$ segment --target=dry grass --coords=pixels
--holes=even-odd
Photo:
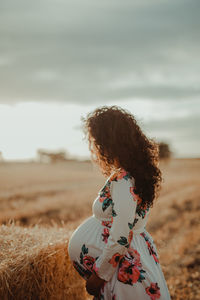
[[[91,213],[91,206],[98,189],[100,189],[105,179],[89,162],[67,162],[65,163],[50,164],[32,163],[10,163],[0,164],[0,224],[5,224],[11,219],[17,220],[19,224],[27,226],[40,223],[45,226],[51,223],[51,219],[59,225],[62,219],[65,223],[74,222],[80,219]]]
[[[2,225],[0,229],[0,258],[1,262],[0,267],[0,299],[3,300],[13,299],[17,300],[52,299],[61,300],[74,299],[78,300],[82,299],[86,299],[86,294],[83,281],[75,272],[71,267],[67,251],[69,233],[66,229],[57,227],[47,228],[39,228],[37,225],[31,228],[22,228],[13,223],[8,226]]]
[[[105,179],[88,163],[73,163],[51,165],[31,164],[20,164],[0,165],[0,222],[5,225],[10,218],[15,219],[15,224],[1,226],[0,231],[0,299],[4,300],[11,299],[87,299],[83,281],[74,271],[69,260],[67,250],[67,242],[72,230],[76,228],[87,216],[91,215],[91,209],[92,203]],[[150,214],[148,222],[147,229],[151,234],[157,246],[161,265],[173,300],[195,300],[200,299],[200,214],[200,159],[184,159],[182,160],[172,160],[167,163],[162,162],[161,167],[164,177],[164,183],[160,196]]]

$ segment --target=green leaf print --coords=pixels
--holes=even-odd
[[[116,181],[117,182],[118,181],[117,176],[116,177],[112,179],[112,181]]]
[[[106,198],[103,202],[102,206],[102,210],[105,211],[112,203],[112,199],[110,198]]]
[[[80,256],[80,263],[83,264],[83,253],[81,251]]]
[[[140,271],[140,275],[138,279],[138,282],[143,282],[141,281],[145,279],[145,278],[143,274],[141,273],[146,273],[146,271],[142,269]]]
[[[123,236],[121,236],[119,240],[117,242],[122,245],[128,248],[129,246],[129,244],[127,238]]]
[[[86,248],[85,244],[83,244],[82,249],[82,253],[84,254],[88,254],[88,248]]]
[[[117,216],[117,214],[115,210],[114,209],[114,205],[113,200],[111,204],[112,206],[112,216],[115,217]]]
[[[133,228],[133,224],[132,223],[128,223],[129,228],[132,229]]]
[[[127,173],[125,176],[122,177],[126,180],[127,180],[132,177],[131,176],[131,175]]]
[[[132,229],[134,227],[138,220],[138,218],[135,218],[133,222],[134,223],[128,223],[129,228]]]
[[[112,210],[112,216],[115,217],[117,216],[117,214],[113,208]]]
[[[150,208],[144,209],[142,209],[140,205],[138,207],[137,205],[136,212],[140,217],[144,218],[145,217],[147,212],[149,209]]]

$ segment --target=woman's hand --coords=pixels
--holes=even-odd
[[[104,280],[99,277],[94,273],[92,273],[92,274],[86,282],[86,288],[87,292],[91,295],[98,296],[101,288],[104,285],[105,281],[106,280]]]

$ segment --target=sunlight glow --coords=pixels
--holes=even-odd
[[[70,157],[76,157],[80,159],[90,158],[90,154],[87,142],[84,138],[84,134],[81,128],[81,116],[86,116],[86,114],[96,108],[105,104],[84,105],[76,104],[37,102],[23,102],[15,105],[0,105],[0,150],[5,160],[26,159],[36,159],[36,153],[39,148],[51,151],[66,151]],[[174,102],[170,107],[169,103],[159,103],[148,100],[132,100],[124,102],[121,101],[109,102],[109,105],[117,105],[130,111],[136,118],[139,124],[147,135],[158,140],[163,140],[169,142],[178,156],[199,156],[199,142],[194,139],[187,144],[187,138],[186,134],[190,135],[190,132],[187,133],[184,127],[170,127],[170,122],[179,121],[184,121],[188,113],[188,108],[183,105],[181,109],[177,110]]]

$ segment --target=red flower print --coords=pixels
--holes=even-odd
[[[160,263],[159,262],[158,258],[155,253],[152,254],[152,255],[156,263]]]
[[[127,260],[124,260],[121,264],[121,265],[118,272],[118,280],[124,283],[127,283],[132,284],[137,282],[140,276],[140,272],[136,265],[133,264]]]
[[[111,198],[110,190],[107,182],[107,185],[104,186],[101,191],[99,195],[99,200],[102,204],[104,201],[105,200]]]
[[[159,263],[159,260],[156,252],[153,247],[153,246],[150,241],[148,237],[146,236],[144,232],[140,233],[140,235],[144,237],[146,243],[149,251],[149,254],[153,256],[155,262],[158,263]]]
[[[148,208],[147,204],[144,204],[142,207],[143,210],[146,210]]]
[[[110,265],[111,263],[113,267],[116,267],[118,264],[120,260],[120,258],[124,256],[122,254],[122,256],[118,253],[115,253],[109,261]]]
[[[133,237],[133,231],[131,229],[129,233],[128,239],[129,245]]]
[[[127,174],[127,170],[126,172],[123,168],[117,175],[117,179],[121,179]]]
[[[120,268],[119,267],[118,276],[118,280],[125,283],[129,281],[129,273],[127,273],[126,268],[122,268],[124,267]]]
[[[133,196],[133,200],[136,201],[136,199],[134,191],[134,187],[130,187],[130,192]]]
[[[151,249],[151,245],[149,241],[147,239],[146,243],[148,247],[148,249]]]
[[[113,181],[116,177],[117,179],[117,173],[116,172],[109,178],[109,182]]]
[[[124,260],[121,265],[123,267],[121,268],[126,268],[126,269],[131,266],[131,264],[128,260]]]
[[[102,203],[107,197],[99,197],[99,201]]]
[[[109,235],[109,229],[108,228],[104,228],[102,235],[103,239],[104,242],[107,243]]]
[[[151,300],[155,300],[160,298],[161,294],[160,293],[160,289],[157,283],[157,282],[155,283],[151,283],[151,285],[145,289],[147,294],[150,296]]]
[[[140,254],[137,250],[133,248],[129,248],[128,251],[129,255],[133,258],[134,258],[134,262],[133,260],[134,265],[139,266],[141,266],[140,258]]]
[[[111,226],[112,222],[110,221],[102,221],[102,226],[107,226],[105,227],[111,228],[112,224]]]
[[[110,190],[108,186],[106,186],[105,189],[105,193],[107,193],[110,197]]]
[[[140,276],[140,272],[138,268],[136,267],[138,266],[132,266],[132,274],[130,274],[130,278],[132,279],[132,283],[136,283],[138,280]]]
[[[135,187],[130,187],[130,192],[133,196],[133,200],[138,202],[136,203],[139,204],[142,202],[142,201],[140,197],[138,197],[140,196],[136,194],[134,190],[135,190]]]
[[[95,262],[95,259],[93,257],[85,255],[83,258],[83,264],[86,269],[91,270],[92,270],[94,262]]]

